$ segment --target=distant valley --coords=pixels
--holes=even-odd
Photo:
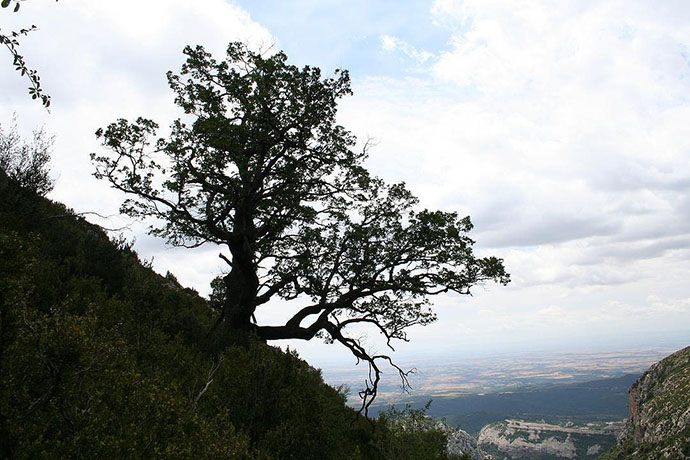
[[[622,420],[627,416],[628,410],[627,390],[641,374],[627,374],[621,377],[605,379],[582,383],[530,385],[510,392],[502,392],[439,397],[434,398],[428,414],[435,418],[444,419],[450,426],[457,426],[471,434],[477,435],[485,425],[511,419],[557,424],[574,423],[580,425],[595,422],[604,422]],[[396,404],[402,405],[408,403],[415,407],[422,407],[429,397],[425,396],[412,396]]]
[[[613,446],[628,414],[628,389],[650,365],[671,353],[670,349],[607,353],[539,353],[486,356],[442,363],[429,361],[415,364],[419,370],[411,381],[413,388],[410,392],[401,394],[398,380],[387,376],[380,401],[373,409],[374,414],[388,406],[422,408],[430,398],[432,402],[427,414],[451,426],[465,431],[477,440],[480,448],[495,459],[511,458],[534,459],[593,459]],[[323,372],[330,383],[347,383],[352,390],[350,405],[357,405],[357,374],[328,369]]]
[[[400,382],[393,369],[384,369],[383,382],[379,389],[378,402],[383,403],[399,402],[414,397],[433,399],[506,392],[512,392],[543,388],[543,385],[581,383],[611,378],[616,378],[629,374],[640,375],[654,363],[673,352],[676,348],[655,348],[657,349],[608,352],[572,353],[542,352],[492,354],[441,359],[433,358],[397,362],[405,369],[416,369],[416,373],[410,376],[411,392],[401,394]],[[348,367],[326,367],[322,369],[325,381],[335,386],[345,384],[352,389],[351,404],[356,405],[357,401],[356,393],[366,379],[366,366]]]

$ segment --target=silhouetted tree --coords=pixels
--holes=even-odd
[[[282,52],[267,57],[251,51],[244,45],[232,42],[227,49],[227,60],[217,61],[201,47],[184,49],[187,59],[179,75],[168,72],[168,81],[191,124],[179,119],[172,124],[170,137],[154,140],[157,124],[141,117],[132,123],[122,119],[96,132],[112,154],[92,155],[98,176],[132,197],[123,203],[122,211],[131,216],[158,218],[162,225],[150,228],[152,234],[165,237],[173,245],[191,247],[212,243],[225,247],[228,253],[219,255],[230,267],[222,279],[222,310],[219,322],[229,335],[254,334],[264,340],[324,338],[341,344],[370,366],[370,380],[360,394],[365,412],[377,394],[381,361],[387,361],[398,370],[405,386],[407,373],[393,363],[388,355],[370,353],[359,340],[347,334],[354,325],[369,325],[384,335],[390,347],[392,339],[407,340],[406,329],[417,324],[427,324],[436,319],[427,297],[449,291],[469,295],[471,287],[488,279],[506,284],[510,279],[499,258],[475,258],[467,232],[473,227],[469,219],[452,212],[418,210],[418,201],[403,184],[386,184],[363,169],[368,147],[355,151],[355,138],[335,121],[337,99],[351,93],[348,72],[337,70],[332,78],[322,78],[319,68],[290,66]],[[302,305],[290,320],[281,325],[260,325],[253,319],[256,309],[277,298]]]

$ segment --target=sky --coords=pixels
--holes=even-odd
[[[433,298],[439,321],[410,331],[410,342],[396,347],[398,358],[466,356],[474,353],[535,350],[612,350],[687,345],[690,340],[690,140],[690,3],[683,1],[409,0],[349,1],[149,0],[145,1],[33,0],[24,2],[18,14],[0,10],[2,32],[34,24],[40,28],[22,40],[21,49],[29,66],[38,70],[45,91],[53,97],[50,113],[26,95],[27,82],[12,69],[9,53],[0,54],[0,125],[7,127],[16,113],[20,131],[28,136],[38,126],[55,135],[52,170],[57,184],[49,196],[80,212],[97,211],[110,219],[89,218],[107,227],[130,226],[124,236],[135,241],[135,249],[161,273],[171,271],[185,285],[207,295],[209,282],[223,267],[218,248],[177,249],[145,234],[146,224],[116,215],[123,196],[94,178],[89,152],[103,152],[93,132],[118,118],[145,116],[167,127],[178,115],[164,72],[179,69],[185,44],[201,44],[219,58],[230,41],[241,40],[258,49],[284,50],[293,64],[318,66],[329,76],[337,67],[350,70],[354,95],[340,102],[338,121],[359,138],[377,140],[366,167],[389,182],[405,181],[424,207],[471,215],[477,254],[502,257],[513,281],[506,287],[489,284],[475,288],[472,296],[445,295]],[[290,342],[312,364],[323,367],[353,359],[336,345]],[[258,319],[274,324],[290,315],[283,305],[271,305]],[[381,346],[373,336],[367,336],[373,348]]]

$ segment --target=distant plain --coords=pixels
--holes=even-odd
[[[475,435],[487,424],[498,422],[509,418],[561,424],[572,422],[579,424],[620,420],[627,416],[628,406],[627,390],[634,381],[653,364],[674,351],[666,348],[609,352],[552,352],[508,353],[441,360],[424,360],[401,364],[404,369],[417,368],[416,372],[410,376],[411,389],[401,393],[400,380],[392,371],[386,373],[379,400],[373,410],[375,412],[391,405],[402,406],[409,404],[416,408],[423,407],[428,400],[433,400],[428,414]],[[325,380],[335,386],[345,384],[350,390],[349,404],[356,406],[358,402],[357,393],[364,379],[363,368],[353,369],[323,369]]]

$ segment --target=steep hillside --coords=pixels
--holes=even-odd
[[[215,315],[208,303],[193,290],[182,288],[172,275],[161,277],[140,261],[126,241],[111,241],[103,231],[59,205],[21,188],[0,171],[0,458],[35,459],[86,458],[169,459],[312,459],[445,458],[446,437],[441,431],[423,432],[396,429],[401,420],[365,421],[344,405],[345,394],[325,384],[319,372],[294,355],[258,342],[223,349],[206,337]]]
[[[603,460],[622,459],[681,459],[690,458],[690,346],[673,354],[654,365],[633,384],[629,391],[629,418],[615,448],[599,458]]]

